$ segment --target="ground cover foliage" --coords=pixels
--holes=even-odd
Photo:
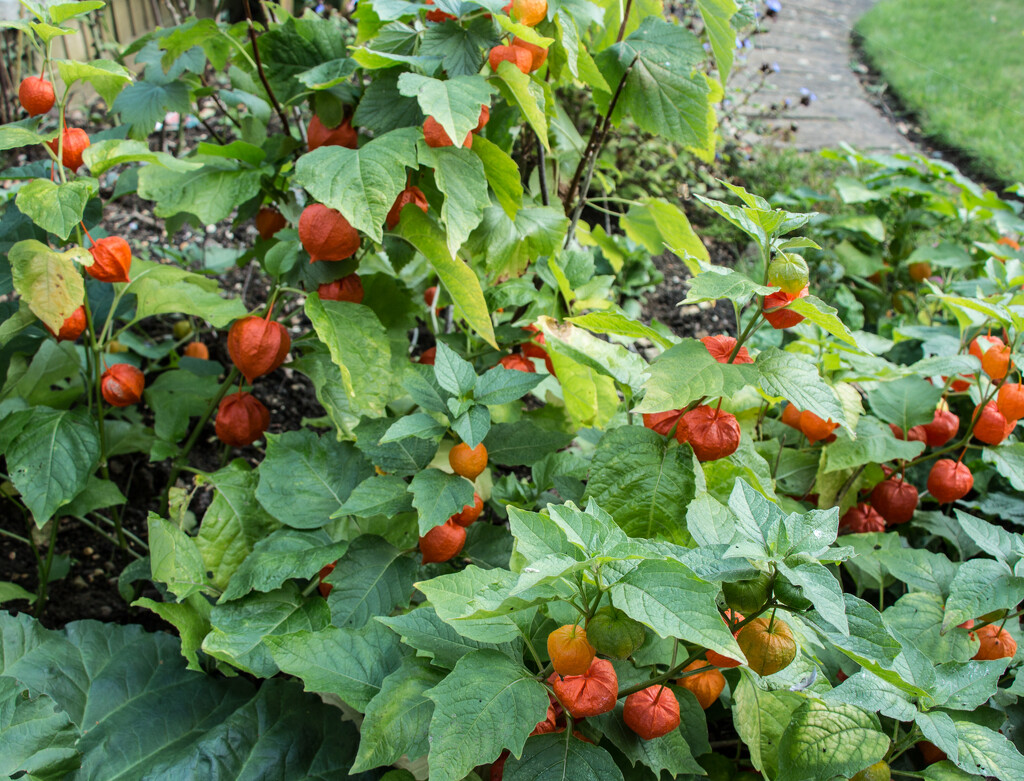
[[[38,554],[38,592],[3,583],[4,601],[30,596],[43,613],[61,518],[78,518],[124,543],[127,482],[109,466],[124,457],[168,477],[152,494],[140,557],[119,575],[124,596],[173,625],[178,635],[81,620],[53,630],[23,612],[0,615],[0,770],[36,778],[716,779],[1021,779],[1018,643],[1024,578],[1021,338],[1024,322],[1020,208],[932,159],[833,152],[843,172],[829,194],[798,187],[768,200],[726,180],[689,205],[739,235],[750,250],[734,267],[716,263],[678,204],[648,195],[630,199],[611,233],[586,209],[594,167],[609,133],[626,120],[711,162],[717,142],[715,112],[750,5],[700,0],[694,30],[665,18],[658,4],[497,2],[361,2],[352,19],[275,13],[266,27],[191,19],[138,40],[115,60],[63,61],[52,53],[65,23],[100,6],[90,1],[37,8],[21,29],[46,64],[21,100],[32,117],[0,127],[0,146],[47,155],[3,174],[14,185],[3,207],[2,419],[5,507],[25,524],[4,534]],[[237,264],[255,263],[268,293],[253,312],[226,285],[227,271],[144,258],[104,228],[104,186],[112,199],[133,191],[172,227],[254,220],[261,238],[238,251]],[[637,317],[625,291],[642,294],[637,272],[668,247],[693,275],[683,306],[724,302],[734,310],[737,332],[690,339]],[[194,150],[174,156],[145,142],[155,122],[215,97],[226,116]],[[307,377],[324,415],[270,434],[265,384],[285,370]],[[69,92],[83,81],[95,88],[120,124],[101,132],[63,130]],[[195,447],[216,437],[226,456],[220,468],[196,469]],[[562,106],[589,93],[599,120],[578,128]]]

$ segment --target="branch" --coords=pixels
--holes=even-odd
[[[571,241],[584,206],[600,150],[604,143],[611,123],[611,117],[624,90],[625,84],[637,59],[634,59],[624,73],[614,93],[602,122],[596,124],[590,140],[571,183],[565,204],[571,204],[576,194],[574,190],[579,186],[579,175],[586,165],[586,174],[582,185],[579,189],[579,195],[567,233],[565,245],[567,247]]]
[[[260,79],[276,112],[281,120],[286,134],[291,135],[290,125],[286,114],[273,92],[264,70],[258,48],[255,28],[249,0],[243,0],[248,21],[249,36],[252,44],[254,57]]]

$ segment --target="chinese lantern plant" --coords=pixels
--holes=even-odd
[[[195,756],[247,757],[251,774],[269,776],[309,755],[341,774],[375,774],[425,758],[432,779],[653,776],[843,778],[923,770],[912,746],[926,738],[970,775],[1024,778],[1024,760],[998,730],[1015,675],[1021,541],[990,508],[1013,508],[1019,457],[1019,267],[972,240],[956,270],[927,259],[943,279],[919,281],[876,318],[856,319],[849,246],[817,240],[811,213],[781,210],[737,185],[708,181],[696,198],[751,239],[736,266],[718,268],[677,204],[643,196],[623,205],[625,238],[587,220],[602,196],[601,147],[625,122],[712,160],[718,131],[713,120],[742,20],[728,3],[697,2],[701,34],[638,6],[517,0],[505,8],[368,2],[353,19],[273,8],[265,22],[230,26],[205,18],[157,31],[128,50],[138,75],[112,63],[64,63],[51,57],[47,26],[22,30],[43,54],[40,79],[24,84],[26,118],[4,133],[54,168],[7,200],[35,227],[8,252],[18,303],[5,394],[5,500],[44,524],[82,511],[102,530],[106,515],[80,509],[125,482],[124,449],[142,472],[169,458],[171,467],[130,510],[148,512],[149,573],[165,601],[138,601],[178,627],[183,641],[160,639],[165,672],[179,647],[196,677],[200,670],[243,671],[231,696],[262,677],[260,712],[303,713],[301,734],[261,731],[258,753],[243,729],[219,729],[205,699],[160,711],[210,713],[211,730],[166,730],[168,744],[132,761],[156,774],[188,776]],[[147,259],[132,232],[115,230],[96,193],[131,179],[157,219],[204,228],[232,220],[247,281],[228,294],[214,276]],[[626,243],[630,260],[674,247],[691,271],[686,306],[728,302],[736,330],[686,339],[627,315],[629,271],[610,268]],[[120,750],[149,730],[110,732],[97,712],[81,762],[117,777]],[[66,122],[67,88],[85,78],[106,101],[116,133]],[[200,119],[202,143],[154,144],[143,139],[168,110]],[[39,660],[6,638],[33,636],[28,623],[0,636],[13,676]],[[34,476],[49,431],[69,457],[44,481]],[[903,282],[921,276],[895,245],[906,237],[894,233],[890,266]],[[24,690],[77,667],[74,659],[49,660]],[[964,188],[947,211],[1002,202]],[[960,236],[1005,228],[975,209]],[[314,718],[324,701],[342,702],[352,719]],[[36,21],[55,26],[73,9],[54,6]],[[898,196],[858,203],[885,216]],[[736,748],[739,760],[710,751],[721,740]],[[323,774],[312,759],[293,774]]]

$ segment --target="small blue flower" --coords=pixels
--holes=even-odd
[[[781,69],[779,64],[776,62],[772,62],[770,66],[771,70],[776,73],[780,72]]]
[[[782,6],[780,0],[765,0],[765,6],[769,13],[777,14],[781,12]]]

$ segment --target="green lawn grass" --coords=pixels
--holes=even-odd
[[[943,143],[962,150],[988,175],[1007,183],[1024,181],[1024,0],[882,0],[856,24],[868,57],[907,108],[918,115],[923,131]]]

